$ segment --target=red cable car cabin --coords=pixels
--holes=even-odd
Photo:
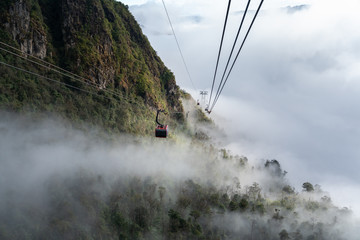
[[[168,125],[158,125],[155,130],[155,136],[161,138],[166,138],[168,134]]]
[[[158,124],[155,130],[155,137],[163,138],[167,138],[168,134],[168,125],[166,125],[159,123],[158,119],[159,115],[160,112],[164,112],[164,110],[157,110],[156,123]]]

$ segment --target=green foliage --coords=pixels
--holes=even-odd
[[[93,88],[88,84],[35,65],[6,53],[0,52],[0,60],[12,65],[35,73],[35,75],[0,65],[0,110],[6,110],[31,113],[38,118],[52,114],[56,114],[71,121],[76,126],[89,125],[103,128],[109,133],[125,132],[140,135],[153,134],[155,114],[154,109],[161,108],[170,113],[183,111],[179,97],[190,98],[185,92],[181,92],[176,84],[174,75],[161,61],[126,6],[113,0],[62,1],[58,0],[24,0],[30,12],[32,31],[46,36],[48,54],[45,60],[77,74],[98,86]],[[54,177],[46,183],[44,191],[47,198],[42,202],[19,204],[20,197],[6,196],[9,207],[0,213],[0,239],[249,239],[250,229],[235,233],[217,224],[231,214],[251,226],[251,239],[264,239],[267,233],[270,239],[302,239],[302,233],[292,215],[298,203],[294,188],[281,182],[282,196],[271,202],[263,197],[261,186],[257,183],[241,188],[239,179],[235,185],[222,187],[190,179],[169,188],[166,184],[158,186],[154,180],[119,176],[118,180],[109,185],[101,176],[81,171],[74,175],[63,178]],[[233,163],[234,168],[241,170],[247,167],[248,162],[246,157],[232,156],[228,150],[209,148],[214,155],[208,158]],[[276,221],[285,219],[295,225],[291,231],[269,230],[264,227],[273,220],[273,206],[284,209],[284,215],[276,214]],[[321,202],[313,201],[304,201],[305,210],[310,212],[323,211],[331,207],[329,198],[323,198]],[[163,120],[173,128],[184,127],[184,114],[173,115],[167,114]],[[79,18],[73,18],[73,25],[63,28],[63,21],[67,13],[64,4],[70,3]],[[274,160],[266,162],[265,168],[278,178],[284,176],[279,163]],[[5,0],[0,2],[0,19],[3,24],[8,21],[8,10],[13,1]],[[14,42],[2,23],[0,29],[0,40],[19,48],[21,42]],[[211,123],[210,119],[200,109],[196,111],[198,122]],[[318,226],[318,232],[325,233],[334,226],[329,224]],[[308,192],[315,191],[311,183],[304,183],[303,188]],[[199,132],[197,138],[206,141],[208,136]],[[266,214],[268,221],[264,224],[259,217]],[[112,77],[107,77],[109,66],[114,73]],[[308,230],[308,224],[300,226]],[[314,233],[305,236],[320,236]]]
[[[248,199],[242,198],[239,203],[239,208],[242,210],[246,210],[248,208],[249,202],[246,200]]]
[[[230,211],[234,211],[238,209],[239,206],[238,206],[237,202],[236,202],[232,200],[233,201],[230,201],[229,205],[229,209]]]
[[[314,211],[320,208],[320,206],[321,206],[319,202],[313,201],[308,201],[306,205],[306,208],[311,211]]]
[[[46,60],[79,75],[93,83],[106,85],[104,91],[97,87],[91,87],[87,84],[37,66],[27,61],[21,60],[4,52],[0,52],[0,59],[5,62],[38,74],[44,77],[36,76],[3,66],[0,69],[0,108],[15,111],[28,111],[41,114],[55,113],[78,124],[84,123],[99,126],[110,132],[124,132],[143,135],[153,134],[155,114],[154,108],[160,108],[170,111],[183,111],[181,103],[179,99],[180,93],[173,74],[165,66],[152,48],[132,15],[122,3],[111,0],[92,0],[74,3],[57,0],[29,0],[24,3],[30,11],[31,21],[31,27],[27,36],[32,37],[32,31],[45,36],[48,42]],[[169,115],[166,120],[171,126],[173,130],[182,124],[185,116],[181,115]],[[8,31],[0,26],[0,40],[14,46],[19,46],[22,42],[13,42]],[[7,13],[12,1],[1,1],[0,15],[4,23],[8,22]],[[114,79],[107,79],[109,66],[114,70]],[[63,22],[64,18],[70,19],[68,23],[73,25],[64,28]],[[72,16],[72,11],[76,11],[79,17]],[[60,83],[69,84],[77,89],[65,86]],[[52,82],[45,78],[49,78],[57,82]],[[116,92],[111,94],[108,90]]]
[[[198,110],[197,108],[196,114],[196,118],[198,122],[203,123],[212,123],[212,120],[206,116],[204,112],[199,108]]]
[[[309,192],[313,192],[314,190],[314,188],[312,184],[308,182],[304,182],[302,186],[304,191]]]
[[[169,218],[169,224],[170,232],[175,233],[179,231],[187,231],[189,227],[187,222],[180,216],[180,213],[172,209],[170,209],[168,213]]]
[[[274,159],[270,161],[268,159],[265,164],[265,168],[274,176],[280,177],[284,176],[284,175],[281,168],[280,163],[276,160]]]
[[[193,217],[195,221],[201,216],[201,213],[197,210],[192,210],[189,215]]]
[[[253,202],[257,201],[255,200],[260,200],[261,194],[260,196],[261,190],[260,185],[258,183],[254,182],[253,185],[252,185],[248,187],[248,191],[249,199]]]
[[[287,240],[291,239],[288,233],[284,228],[279,234],[280,238],[280,240]]]
[[[140,76],[137,80],[136,89],[137,95],[138,95],[144,98],[146,94],[150,89],[150,87],[148,86],[144,76],[140,75]]]
[[[294,194],[295,192],[294,188],[289,185],[287,185],[283,187],[282,191],[288,194]]]
[[[258,199],[254,202],[248,200],[247,194],[235,194],[230,198],[218,188],[190,180],[181,182],[174,192],[168,195],[168,191],[150,178],[143,179],[138,177],[120,176],[109,185],[102,176],[81,170],[67,177],[51,177],[43,190],[46,197],[46,208],[42,201],[19,203],[16,195],[7,195],[3,198],[10,203],[5,216],[0,212],[0,238],[5,239],[125,239],[131,240],[142,239],[246,239],[250,232],[254,239],[298,239],[312,237],[316,239],[341,239],[341,232],[331,230],[337,226],[333,223],[320,224],[308,221],[302,221],[293,215],[293,211],[281,210],[273,207],[280,202],[273,202],[269,208],[262,199]],[[187,195],[189,203],[185,209],[179,207],[178,201],[163,201],[171,195],[181,197],[182,193]],[[306,201],[304,210],[312,213],[320,210],[324,211],[320,202]],[[226,220],[230,215],[241,221],[242,225],[251,227],[243,227],[228,221],[229,226],[223,226],[222,220]],[[217,211],[219,204],[224,204],[229,201],[229,206],[222,212]],[[240,231],[232,230],[240,227]]]
[[[280,204],[281,202],[280,206],[281,206],[288,210],[294,210],[296,206],[296,202],[295,204],[296,199],[292,197],[285,197],[281,199]]]
[[[224,159],[229,159],[230,155],[228,150],[224,149],[220,149],[221,157]]]
[[[261,215],[265,213],[265,207],[263,202],[257,201],[254,205],[254,210],[261,214]]]
[[[134,217],[133,222],[139,226],[139,227],[145,231],[147,231],[149,228],[150,223],[149,222],[149,212],[144,206],[140,206],[135,208],[133,213],[132,214]]]
[[[8,32],[0,27],[0,40],[5,42],[9,42],[13,41],[11,40],[11,36],[10,36],[9,32]]]

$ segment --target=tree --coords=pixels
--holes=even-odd
[[[232,201],[234,200],[230,201],[229,206],[230,211],[234,211],[238,208],[238,204],[234,201]]]
[[[250,200],[251,200],[255,202],[258,196],[259,198],[261,191],[260,185],[258,183],[254,182],[253,185],[247,188],[248,193]]]
[[[303,238],[303,237],[300,231],[298,230],[295,232],[291,233],[291,239],[298,240],[302,240]]]
[[[196,222],[197,220],[201,215],[201,213],[200,212],[196,210],[192,210],[189,215],[193,217]]]
[[[163,200],[164,194],[165,196],[166,188],[161,186],[160,186],[158,190],[161,203]]]
[[[188,229],[188,223],[181,217],[180,213],[172,209],[170,209],[168,213],[169,219],[169,230],[174,233],[179,231],[183,231]]]
[[[286,193],[291,194],[295,193],[295,189],[289,185],[287,185],[283,187],[282,191]]]
[[[140,206],[140,207],[135,208],[131,214],[134,222],[141,228],[146,231],[149,228],[150,224],[150,216],[149,212],[144,206]]]
[[[275,176],[282,177],[285,175],[282,171],[280,164],[277,160],[274,159],[270,161],[268,159],[265,164],[265,168],[273,175]]]
[[[232,192],[237,194],[238,193],[240,192],[241,188],[240,180],[236,177],[233,178]]]
[[[331,203],[331,198],[330,197],[325,195],[326,196],[321,197],[321,200],[325,203]]]
[[[304,182],[306,183],[303,183],[302,188],[303,186],[303,191],[309,192],[313,192],[314,190],[314,188],[312,184],[308,182]]]
[[[282,220],[284,217],[280,215],[280,209],[275,209],[275,212],[273,216],[273,219],[280,220]]]
[[[280,238],[280,240],[289,240],[290,238],[289,234],[288,233],[284,228],[279,234]]]
[[[249,205],[248,201],[244,198],[243,198],[240,200],[239,207],[241,210],[245,210],[248,206]]]

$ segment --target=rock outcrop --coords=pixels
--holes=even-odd
[[[8,32],[12,40],[18,44],[23,52],[42,59],[46,59],[96,84],[98,89],[116,89],[127,94],[134,94],[143,98],[145,103],[153,108],[169,108],[178,111],[182,111],[182,106],[179,100],[179,88],[176,84],[174,75],[166,67],[151,46],[147,38],[143,35],[140,27],[125,5],[114,0],[17,0],[13,2],[6,0],[6,9],[0,9],[1,28]]]
[[[34,56],[41,58],[45,58],[47,53],[47,37],[44,29],[41,23],[31,18],[29,8],[25,0],[17,0],[14,4],[10,6],[8,13],[8,22],[4,23],[5,28],[10,32],[12,37],[20,46],[21,51]]]

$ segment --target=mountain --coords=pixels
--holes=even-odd
[[[19,111],[55,113],[78,122],[85,122],[102,126],[110,131],[131,133],[144,135],[153,132],[156,109],[164,109],[168,112],[183,112],[179,88],[176,84],[174,75],[159,58],[126,6],[113,0],[82,0],[78,1],[66,0],[5,0],[0,3],[0,59],[2,63],[0,67],[0,108]],[[184,114],[169,114],[166,120],[171,122],[174,127],[183,122]]]
[[[191,98],[176,85],[175,77],[156,54],[126,6],[113,0],[1,0],[0,6],[0,239],[162,239],[176,240],[185,239],[215,240],[221,239],[268,240],[358,240],[358,225],[349,209],[336,206],[327,192],[318,185],[305,181],[298,191],[286,178],[287,173],[277,160],[250,161],[247,157],[233,154],[219,143],[224,137]],[[161,116],[178,134],[170,140],[153,138],[155,114],[160,107],[169,114]]]

